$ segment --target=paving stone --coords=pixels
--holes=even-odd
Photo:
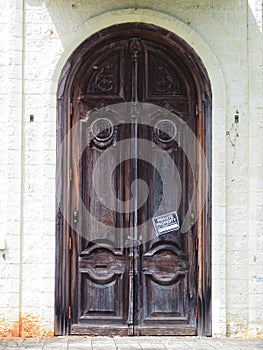
[[[165,345],[162,344],[158,338],[159,337],[154,338],[154,337],[149,338],[148,337],[144,338],[138,339],[138,342],[142,348],[142,349],[147,350],[164,349],[165,349]]]
[[[46,339],[43,349],[46,350],[53,350],[57,349],[62,350],[67,350],[68,346],[68,337],[53,337],[55,338],[50,338]]]
[[[22,346],[23,339],[18,339],[20,340],[0,340],[0,348],[1,350],[4,349],[23,349],[23,344]]]
[[[170,350],[188,350],[190,349],[188,345],[182,342],[177,340],[173,340],[169,339],[170,340],[163,340],[162,343],[165,347],[165,349]]]
[[[0,340],[0,350],[16,349],[29,350],[91,350],[180,350],[252,350],[259,350],[263,349],[263,340],[254,340],[226,339],[201,338],[165,337],[116,337],[112,338],[106,337],[53,337],[55,338],[41,339],[12,339],[8,340],[4,339]]]
[[[115,340],[116,349],[121,350],[142,350],[142,349],[141,345],[140,345],[137,337],[117,337],[113,339]]]
[[[68,350],[80,350],[84,349],[87,350],[92,350],[92,346],[91,339],[90,337],[69,337],[68,342]]]
[[[101,350],[105,349],[110,350],[115,350],[116,348],[115,343],[113,338],[103,337],[95,337],[91,339],[92,350]]]
[[[24,339],[22,343],[23,349],[38,350],[42,350],[44,346],[46,340],[44,338],[36,339],[28,338],[30,339]]]

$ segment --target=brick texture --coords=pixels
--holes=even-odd
[[[212,284],[213,336],[239,336],[260,337],[263,333],[263,215],[263,163],[262,159],[263,137],[262,16],[262,1],[254,0],[215,0],[189,1],[169,0],[164,2],[149,0],[68,1],[54,0],[3,0],[0,9],[0,31],[2,40],[0,44],[0,98],[2,110],[0,121],[0,150],[1,154],[0,173],[0,228],[0,336],[29,336],[52,335],[54,319],[53,305],[54,301],[55,211],[56,113],[56,92],[60,72],[70,54],[88,36],[106,26],[129,21],[147,22],[162,26],[180,35],[197,51],[208,71],[213,91],[213,151],[212,177],[213,181],[212,215],[213,229],[212,259],[213,279]],[[239,124],[234,124],[234,114],[239,113]]]

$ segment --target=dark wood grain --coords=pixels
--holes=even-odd
[[[62,161],[57,173],[56,275],[55,317],[55,334],[60,335],[64,334],[117,335],[211,335],[211,179],[204,176],[205,170],[197,149],[189,149],[195,162],[191,165],[179,144],[188,140],[174,138],[168,141],[166,135],[145,124],[143,120],[138,119],[136,126],[132,123],[116,125],[112,133],[110,128],[97,137],[91,134],[89,119],[81,124],[78,135],[67,139],[67,154],[59,154]],[[211,167],[211,97],[209,81],[206,71],[197,55],[183,40],[159,27],[137,23],[130,23],[105,29],[86,40],[71,56],[61,75],[58,93],[58,112],[57,139],[58,149],[67,133],[75,125],[86,117],[89,111],[122,102],[146,102],[165,108],[182,118],[186,124],[196,135],[207,157],[209,170]],[[113,173],[112,181],[116,197],[126,203],[132,198],[131,185],[136,179],[145,180],[150,191],[146,202],[138,211],[124,214],[118,213],[118,206],[113,211],[105,207],[96,196],[92,176],[94,164],[107,149],[109,155],[106,162],[99,171],[107,177],[107,172],[123,155],[131,158],[120,164]],[[196,200],[196,205],[205,199],[205,205],[200,218],[186,233],[172,232],[157,238],[152,224],[141,229],[139,225],[151,219],[158,209],[165,213],[176,209],[181,220],[186,214],[196,180],[199,196]],[[136,240],[147,237],[142,245],[131,247],[123,245],[127,237],[110,232],[106,240],[94,240],[94,234],[100,236],[94,223],[87,220],[79,205],[80,200],[97,220],[111,227],[121,229],[130,228],[130,235]],[[128,147],[117,151],[113,144],[131,138],[148,140],[157,146],[147,151],[148,163],[142,159],[144,150],[139,148],[140,142],[132,141]],[[163,182],[156,168],[162,169],[170,191],[163,202]],[[77,212],[77,223],[71,227],[64,219],[62,213],[72,215]],[[164,155],[168,152],[178,171],[167,168]],[[80,151],[82,138],[90,140],[82,155]],[[148,123],[154,125],[162,120],[150,115]],[[177,191],[179,179],[182,185],[182,194],[179,201]],[[202,249],[196,250],[197,237]],[[69,305],[71,309],[71,319],[67,318]],[[72,180],[68,176],[70,167],[72,172]],[[201,112],[196,114],[196,104]],[[69,106],[72,101],[72,116]],[[182,137],[188,136],[181,130]],[[195,318],[198,307],[199,317]],[[73,249],[68,249],[71,241]],[[141,189],[137,188],[138,197]],[[209,188],[208,195],[204,190]]]

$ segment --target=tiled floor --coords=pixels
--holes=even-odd
[[[191,338],[169,337],[116,337],[112,338],[108,337],[54,337],[56,338],[38,339],[26,339],[0,340],[0,349],[20,349],[43,350],[97,350],[138,350],[136,349],[145,350],[213,350],[217,349],[224,350],[258,350],[263,349],[263,340],[218,339],[206,338],[199,338],[195,337]]]

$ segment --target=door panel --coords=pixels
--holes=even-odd
[[[116,161],[125,153],[128,158],[130,154],[130,148],[116,150],[113,144],[130,137],[130,125],[124,124],[116,128],[112,125],[108,115],[91,121],[83,119],[80,125],[81,140],[86,144],[89,139],[87,146],[79,147],[83,150],[80,163],[76,165],[81,171],[80,200],[84,205],[78,213],[78,229],[81,235],[76,235],[77,241],[74,249],[77,260],[73,273],[78,275],[78,289],[74,292],[77,296],[73,310],[73,317],[71,329],[72,334],[86,333],[95,334],[104,332],[106,326],[110,334],[128,334],[128,326],[127,321],[129,304],[129,249],[124,248],[125,235],[115,233],[111,228],[115,227],[121,229],[130,226],[130,216],[119,213],[116,204],[112,211],[100,201],[96,193],[94,182],[94,166],[103,152],[108,151],[107,157],[96,170],[96,176],[103,179],[107,174],[109,169],[113,169]],[[115,190],[115,196],[125,203],[130,196],[130,185],[125,174],[129,174],[130,163],[122,163],[111,175],[111,182]],[[99,133],[100,127],[99,123],[102,124],[103,131]]]
[[[125,257],[122,253],[115,250],[110,246],[103,245],[99,246],[95,245],[88,249],[85,249],[81,252],[79,261],[80,279],[81,305],[81,319],[89,320],[97,317],[104,320],[104,322],[112,321],[121,321],[123,318],[123,301],[125,286]]]
[[[195,316],[196,300],[196,290],[194,286],[197,282],[196,263],[196,249],[191,242],[195,242],[196,236],[194,229],[182,234],[181,229],[157,236],[152,222],[138,230],[138,237],[144,237],[144,244],[140,246],[137,256],[138,262],[138,280],[136,290],[138,302],[135,309],[137,313],[135,329],[135,334],[139,335],[156,334],[187,334],[192,335],[196,334],[196,320]],[[148,200],[138,212],[138,216],[146,221],[153,217],[177,211],[179,219],[181,225],[189,206],[193,178],[189,163],[180,145],[187,133],[182,130],[183,125],[177,123],[176,115],[172,120],[173,113],[168,113],[170,119],[163,119],[163,113],[158,113],[158,108],[156,114],[147,116],[150,120],[144,115],[144,124],[139,124],[138,133],[138,139],[151,141],[148,148],[138,147],[138,177],[147,181],[149,192]],[[148,162],[140,161],[147,155]],[[193,281],[192,286],[189,281],[189,275]],[[147,125],[156,125],[151,128]],[[158,126],[163,128],[158,130]]]
[[[73,114],[71,127],[79,125],[76,134],[71,140],[71,159],[73,175],[70,210],[76,217],[71,233],[73,243],[71,257],[71,284],[70,289],[72,309],[71,334],[143,334],[162,335],[167,334],[196,335],[197,276],[196,231],[194,227],[183,233],[179,230],[157,236],[151,218],[176,211],[181,223],[186,215],[193,191],[195,168],[188,160],[180,144],[187,144],[187,127],[196,132],[194,83],[184,66],[175,53],[155,41],[127,34],[115,41],[99,46],[96,53],[89,55],[78,73],[73,86]],[[123,115],[115,113],[111,105],[123,102],[156,104],[155,113],[145,110],[143,114],[131,114],[123,123]],[[133,210],[144,195],[142,182],[147,183],[148,197],[139,209]],[[107,190],[110,186],[113,190],[114,199],[110,200],[110,209],[105,203],[109,203]],[[100,198],[96,190],[96,179],[100,179]],[[128,140],[123,148],[115,146],[123,140]],[[164,115],[163,108],[169,111],[169,116]],[[177,123],[178,118],[183,119],[185,123]],[[197,150],[189,149],[193,156]],[[106,154],[104,161],[99,160]]]

